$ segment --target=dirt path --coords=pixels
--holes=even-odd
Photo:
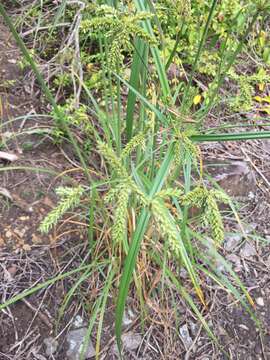
[[[81,229],[71,229],[72,233],[63,234],[65,229],[58,229],[49,236],[41,235],[38,229],[40,222],[57,201],[52,189],[61,181],[47,172],[26,171],[21,167],[44,168],[59,174],[71,166],[49,136],[37,135],[37,129],[48,129],[48,118],[37,115],[46,113],[47,109],[34,95],[36,90],[19,69],[20,54],[6,28],[0,23],[0,108],[1,122],[0,138],[3,151],[17,155],[19,160],[9,163],[0,158],[0,182],[1,186],[0,205],[0,290],[2,302],[26,289],[51,277],[67,269],[67,265],[76,268],[81,249],[83,252],[83,233]],[[260,333],[250,318],[233,298],[218,287],[212,287],[212,284],[204,284],[209,291],[212,304],[211,312],[208,317],[231,359],[251,360],[270,359],[270,248],[260,246],[255,235],[249,238],[248,247],[243,253],[243,238],[237,239],[228,238],[225,248],[225,253],[240,277],[244,281],[256,303],[257,315],[262,321],[264,330]],[[66,348],[64,336],[55,326],[59,309],[70,283],[66,281],[62,281],[55,285],[11,306],[0,314],[0,360],[11,359],[15,360],[32,359],[66,359]],[[195,340],[193,348],[185,353],[182,340],[175,345],[177,351],[184,359],[223,359],[224,357],[205,335],[197,324],[196,331],[192,335]],[[264,238],[270,235],[268,198],[255,186],[253,190],[255,198],[250,204],[247,215],[255,227]],[[58,349],[51,358],[46,351],[44,340],[51,336],[57,337]],[[66,314],[61,326],[62,330],[77,311],[79,305],[75,301],[72,310]],[[136,359],[153,359],[161,357],[145,353]],[[184,322],[190,327],[190,319],[184,317]],[[216,155],[221,150],[216,148],[212,151]],[[238,178],[230,188],[237,187]],[[269,167],[263,170],[269,175]],[[177,359],[172,355],[166,359]],[[10,170],[12,166],[21,169]],[[112,355],[108,355],[107,359],[112,359]],[[259,176],[256,181],[262,181]],[[258,206],[264,204],[262,208]]]

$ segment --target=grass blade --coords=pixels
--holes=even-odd
[[[163,64],[161,59],[159,50],[157,46],[153,46],[150,48],[155,63],[156,69],[158,73],[160,83],[164,99],[167,99],[171,94],[168,79],[166,74],[165,67]],[[150,36],[154,37],[154,33],[152,28],[151,23],[149,20],[147,20],[143,22],[143,26]],[[143,0],[135,0],[135,3],[139,11],[148,11],[148,9]]]
[[[136,39],[135,43],[135,47],[132,66],[131,68],[131,72],[129,84],[136,90],[139,91],[139,85],[140,75],[142,64],[142,60],[145,48],[145,44],[139,39]],[[126,126],[127,138],[128,142],[132,137],[134,116],[135,111],[136,97],[135,93],[130,89],[129,90],[127,102],[126,119]]]
[[[89,265],[84,265],[86,266],[81,266],[75,269],[70,271],[63,274],[61,274],[34,287],[30,289],[28,289],[6,301],[2,304],[0,304],[0,311],[13,304],[23,299],[28,296],[29,296],[38,291],[48,286],[53,284],[58,281],[70,276],[76,273],[89,269]]]
[[[221,134],[203,134],[193,135],[189,138],[194,141],[199,142],[208,142],[219,141],[217,142],[226,141],[237,141],[265,139],[269,139],[270,137],[270,131],[263,131],[259,132],[247,132],[239,133],[225,134],[227,133]]]
[[[151,215],[150,211],[147,209],[143,209],[139,217],[138,223],[136,227],[135,231],[132,237],[131,243],[128,254],[126,258],[119,287],[119,290],[116,308],[116,314],[115,327],[117,343],[120,355],[121,357],[121,344],[122,322],[125,306],[125,304],[131,280],[132,274],[134,270],[137,256],[139,251],[141,242],[143,238],[149,222]],[[153,185],[150,194],[151,197],[157,192],[161,189],[169,171],[171,163],[173,159],[173,149],[174,147],[172,143],[169,148],[166,156],[153,183]]]

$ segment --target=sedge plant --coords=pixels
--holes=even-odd
[[[176,51],[181,42],[177,36],[171,51],[165,56],[162,27],[156,6],[152,1],[135,0],[128,2],[120,1],[94,2],[85,8],[80,31],[82,42],[86,43],[90,39],[96,44],[101,74],[101,85],[99,89],[104,99],[99,103],[85,81],[78,74],[74,74],[82,90],[82,100],[91,113],[87,136],[91,137],[93,149],[102,161],[99,171],[102,181],[94,181],[89,175],[88,167],[72,133],[41,74],[0,3],[0,10],[53,107],[57,118],[76,150],[88,179],[88,184],[79,184],[75,188],[65,187],[56,189],[59,199],[58,206],[41,222],[40,231],[47,232],[58,222],[65,213],[81,205],[81,200],[86,199],[90,205],[85,209],[89,222],[89,242],[92,264],[80,267],[84,274],[67,295],[60,311],[61,315],[80,284],[95,272],[105,284],[99,296],[93,303],[87,337],[97,325],[96,358],[100,355],[100,342],[105,310],[109,296],[117,296],[115,307],[115,331],[120,357],[122,353],[121,337],[123,318],[129,292],[136,294],[143,314],[147,317],[147,307],[144,301],[145,295],[152,285],[144,274],[140,273],[141,261],[147,270],[151,264],[162,271],[162,287],[169,286],[181,296],[201,322],[209,336],[216,342],[216,337],[204,318],[204,312],[208,306],[200,275],[204,274],[235,296],[258,323],[252,312],[253,301],[238,277],[220,253],[224,237],[224,226],[219,204],[224,202],[233,208],[232,200],[220,189],[209,185],[204,176],[199,142],[208,141],[222,141],[270,138],[270,131],[260,132],[223,133],[202,130],[203,121],[215,104],[216,98],[226,75],[235,62],[257,20],[269,7],[268,2],[258,1],[250,3],[247,11],[236,14],[236,20],[243,15],[246,25],[236,47],[225,39],[214,85],[206,102],[198,112],[192,113],[193,83],[203,52],[206,47],[212,22],[219,5],[217,0],[212,0],[205,17],[188,80],[171,89],[166,69],[175,56],[182,56]],[[0,305],[1,309],[50,284],[52,280],[25,292]],[[183,31],[187,14],[191,9],[188,1],[180,1],[186,5],[179,31]],[[67,0],[58,10],[54,19],[54,27],[69,4]],[[182,267],[186,269],[189,278],[186,284],[181,282],[177,275]],[[101,216],[106,230],[97,232],[94,219]],[[128,77],[122,70],[128,52],[130,67]],[[199,215],[194,219],[189,215],[192,208],[199,208]],[[215,264],[220,260],[226,269],[226,273],[219,270]],[[65,275],[60,275],[55,282]]]

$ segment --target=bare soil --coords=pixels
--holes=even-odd
[[[0,195],[0,283],[2,303],[23,290],[43,282],[59,273],[76,268],[85,254],[86,235],[83,227],[73,225],[63,226],[55,230],[48,236],[41,235],[38,229],[40,222],[56,202],[53,188],[64,180],[55,176],[72,167],[64,149],[54,144],[50,136],[29,134],[29,129],[49,127],[49,118],[38,116],[47,113],[46,103],[42,101],[34,84],[29,83],[29,77],[19,69],[20,54],[5,26],[0,21],[0,104],[1,126],[0,139],[6,146],[1,150],[18,155],[18,160],[13,163],[8,163],[0,159],[0,179],[1,189],[6,189],[11,195],[11,199]],[[210,310],[205,315],[228,354],[230,359],[249,360],[258,359],[270,359],[270,245],[262,246],[255,235],[259,234],[265,239],[270,236],[269,223],[269,190],[267,182],[270,177],[270,148],[267,142],[252,142],[243,144],[228,143],[223,145],[207,145],[202,149],[205,156],[236,161],[247,161],[248,154],[249,169],[255,179],[251,184],[240,174],[236,175],[223,185],[231,190],[232,194],[242,197],[246,205],[240,210],[240,214],[247,222],[254,225],[251,231],[254,236],[248,240],[256,251],[252,256],[246,256],[241,252],[243,244],[238,244],[234,250],[224,250],[225,256],[232,261],[235,270],[248,289],[256,304],[256,316],[262,321],[262,332],[255,326],[254,322],[241,306],[228,294],[219,287],[206,282],[205,286]],[[15,360],[32,359],[66,359],[65,333],[75,315],[82,312],[80,301],[75,297],[60,323],[57,324],[59,310],[67,290],[71,285],[71,280],[65,279],[11,305],[0,313],[0,360],[11,359]],[[193,341],[192,347],[187,351],[180,336],[172,336],[173,340],[163,337],[166,333],[157,320],[156,329],[148,329],[146,339],[138,354],[127,354],[125,359],[192,359],[196,360],[225,359],[226,357],[208,337],[179,299],[178,307],[183,307],[181,325],[188,324]],[[50,336],[58,339],[59,345],[57,352],[50,358],[45,352],[44,339]],[[103,358],[112,359],[116,357],[110,352],[113,339],[105,338],[104,347],[109,346]],[[110,308],[106,325],[108,334],[112,334],[113,320]],[[26,170],[22,167],[41,168],[53,171],[54,175],[47,172]],[[229,218],[225,230],[232,231],[236,228]],[[22,115],[15,123],[9,121]],[[31,112],[34,116],[30,118],[24,117]],[[195,322],[195,331],[190,325]],[[247,197],[251,191],[253,198]],[[179,332],[174,327],[169,330]],[[243,189],[239,195],[239,188]]]

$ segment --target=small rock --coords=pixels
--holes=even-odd
[[[205,163],[205,167],[208,172],[229,195],[235,197],[248,197],[250,192],[255,192],[256,186],[256,179],[253,171],[250,167],[248,162],[244,161],[227,160],[219,159],[213,158],[215,159],[208,159]]]
[[[263,307],[264,305],[264,301],[262,297],[258,297],[257,299],[256,297],[256,302],[259,306]]]
[[[24,244],[22,247],[24,251],[30,251],[31,250],[31,246],[28,244]]]
[[[142,338],[140,334],[137,334],[131,331],[124,334],[123,333],[122,339],[123,345],[126,349],[131,350],[136,350],[140,345],[142,341]]]
[[[246,325],[242,324],[238,324],[240,325],[238,326],[244,330],[249,331],[249,329]]]
[[[240,254],[241,256],[249,258],[247,257],[249,257],[257,255],[257,253],[255,247],[247,242],[246,242],[243,248],[241,249]]]
[[[190,338],[189,330],[187,324],[185,324],[179,328],[180,335],[184,344],[187,350],[188,349],[191,347],[191,346],[193,342],[191,336]]]
[[[19,217],[20,220],[23,221],[29,220],[29,216],[23,216]]]
[[[227,260],[228,260],[233,263],[237,266],[241,266],[241,261],[240,257],[234,254],[231,254],[227,256]]]
[[[85,337],[87,333],[87,328],[82,328],[78,329],[72,330],[67,334],[66,340],[69,346],[68,350],[66,354],[67,355],[67,359],[72,360],[80,360],[81,356],[81,352],[84,346],[85,338]],[[83,359],[87,359],[95,356],[95,350],[91,340],[90,338],[87,342],[85,349],[87,349],[86,350],[84,354]]]
[[[198,327],[196,323],[190,322],[190,328],[192,336],[196,336],[198,329]]]
[[[85,323],[83,319],[80,315],[77,315],[74,320],[73,325],[74,328],[78,328],[77,329],[82,327],[85,326]]]
[[[125,310],[123,318],[123,322],[122,322],[124,327],[126,327],[132,324],[135,318],[136,318],[136,314],[134,313],[130,307],[129,306],[127,310]]]
[[[18,269],[16,265],[14,264],[10,266],[7,270],[12,278],[14,278],[14,277],[16,274]]]
[[[51,337],[47,337],[49,338],[45,338],[44,341],[43,341],[46,347],[45,354],[50,357],[51,356],[56,352],[58,345],[58,341]]]
[[[137,350],[140,345],[142,341],[142,337],[140,334],[129,331],[121,336],[122,342],[124,349],[131,351],[133,351]],[[116,343],[113,347],[113,351],[116,355],[118,353],[118,349]]]
[[[225,242],[224,246],[225,250],[230,251],[231,251],[236,248],[237,244],[238,246],[242,239],[242,236],[239,234],[232,234],[225,237]]]
[[[10,238],[12,236],[12,232],[9,230],[7,230],[5,234],[6,238]]]

